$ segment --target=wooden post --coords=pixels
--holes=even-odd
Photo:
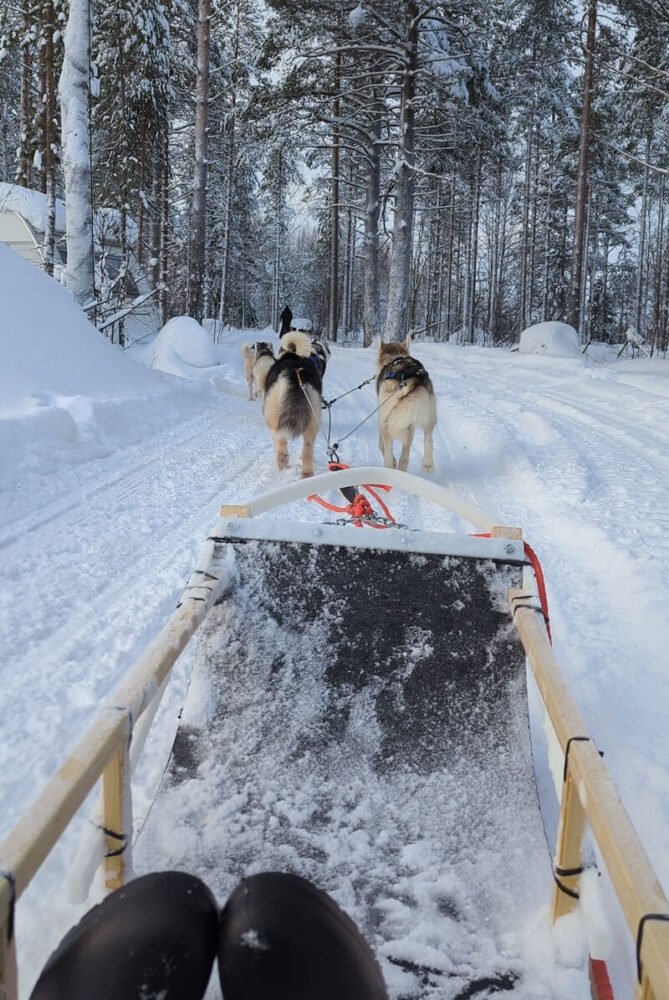
[[[555,882],[552,903],[552,917],[554,921],[573,910],[578,902],[578,890],[582,868],[582,853],[586,819],[571,773],[568,772],[563,785],[557,841],[554,863],[554,874]]]
[[[130,787],[129,728],[120,745],[111,758],[102,775],[103,828],[105,836],[105,857],[104,861],[105,885],[111,891],[125,884],[126,869],[131,866],[130,858],[132,847],[132,812]]]
[[[14,934],[9,940],[8,927],[6,924],[0,928],[0,1000],[18,1000],[18,983],[15,940]]]

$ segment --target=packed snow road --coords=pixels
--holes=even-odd
[[[433,477],[495,514],[503,524],[519,525],[541,558],[547,580],[556,654],[589,727],[601,750],[660,879],[669,887],[669,861],[665,848],[669,814],[669,688],[665,677],[669,634],[669,364],[660,362],[545,357],[446,345],[415,345],[414,352],[429,369],[440,401]],[[26,471],[15,488],[0,495],[1,619],[4,650],[0,679],[4,739],[0,747],[0,836],[5,836],[78,739],[104,697],[112,691],[172,609],[222,502],[239,502],[297,474],[295,466],[281,475],[274,470],[272,446],[256,402],[247,401],[237,337],[224,349],[217,395],[204,391],[201,412],[105,456],[77,465],[58,462],[48,476]],[[78,833],[74,828],[18,909],[30,933],[19,937],[28,965],[37,970],[73,915],[59,900],[55,912],[41,914],[41,900],[70,864]],[[333,404],[331,443],[338,442],[340,459],[350,465],[380,464],[376,428],[374,387],[370,384],[343,397]],[[186,654],[177,668],[137,777],[136,819],[141,824],[163,768],[186,689],[193,654]],[[324,397],[336,398],[374,374],[374,350],[335,348],[325,378]],[[390,507],[399,522],[437,530],[470,530],[470,526],[425,502],[392,493]],[[270,516],[312,520],[329,519],[320,508],[306,502]],[[421,474],[421,434],[416,435],[409,470]],[[317,472],[326,468],[325,439],[316,448]]]

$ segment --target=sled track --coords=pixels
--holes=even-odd
[[[549,894],[551,871],[538,806],[530,748],[524,656],[505,608],[506,590],[519,582],[521,567],[476,559],[269,541],[235,541],[236,585],[204,622],[186,705],[165,778],[136,847],[136,868],[179,868],[201,875],[222,903],[241,877],[262,870],[292,871],[308,877],[330,893],[361,927],[380,959],[392,998],[451,1000],[505,993],[518,997],[564,997],[565,985],[550,981],[524,954],[524,930]]]

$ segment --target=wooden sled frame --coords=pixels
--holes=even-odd
[[[174,664],[212,605],[231,584],[227,567],[210,538],[173,615],[93,721],[76,748],[0,847],[0,1000],[18,1000],[14,910],[17,901],[97,782],[101,779],[100,837],[104,840],[105,882],[110,891],[123,884],[132,850],[131,770]],[[564,776],[554,871],[558,877],[553,897],[554,920],[576,906],[586,827],[590,828],[617,895],[637,949],[639,980],[635,993],[636,1000],[661,1000],[669,995],[669,903],[560,672],[534,592],[514,590],[510,595],[513,618],[564,758]],[[224,505],[212,537],[224,532],[223,519],[252,517],[315,492],[325,492],[366,482],[392,485],[447,508],[492,535],[491,546],[520,538],[519,529],[496,527],[492,517],[452,492],[406,472],[372,467],[338,471],[298,482],[258,496],[246,505]]]

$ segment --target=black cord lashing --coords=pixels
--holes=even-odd
[[[641,985],[643,969],[641,958],[641,951],[644,931],[646,923],[650,921],[669,922],[669,914],[665,913],[646,913],[640,919],[637,932],[636,951],[637,969],[638,983]]]
[[[105,852],[104,857],[106,858],[117,857],[124,853],[127,847],[128,841],[128,835],[124,833],[118,833],[102,825],[98,826],[106,836],[119,841],[121,845],[119,848]]]
[[[567,781],[569,755],[572,742],[590,742],[591,738],[587,736],[572,736],[567,742],[565,749],[565,754],[563,774],[563,782]]]
[[[581,875],[584,870],[583,866],[568,869],[555,866],[553,868],[553,876],[555,883],[562,893],[576,900],[580,900],[580,893],[575,889],[571,889],[564,884],[560,879]]]
[[[16,878],[11,872],[4,870],[0,870],[0,877],[4,879],[8,884],[10,889],[9,908],[7,923],[7,944],[13,940],[14,931],[16,897]]]
[[[548,617],[542,607],[532,604],[527,603],[523,604],[519,603],[522,596],[521,596],[513,601],[512,617],[514,617],[518,610],[523,609],[531,610],[541,616],[547,627],[549,623]]]

